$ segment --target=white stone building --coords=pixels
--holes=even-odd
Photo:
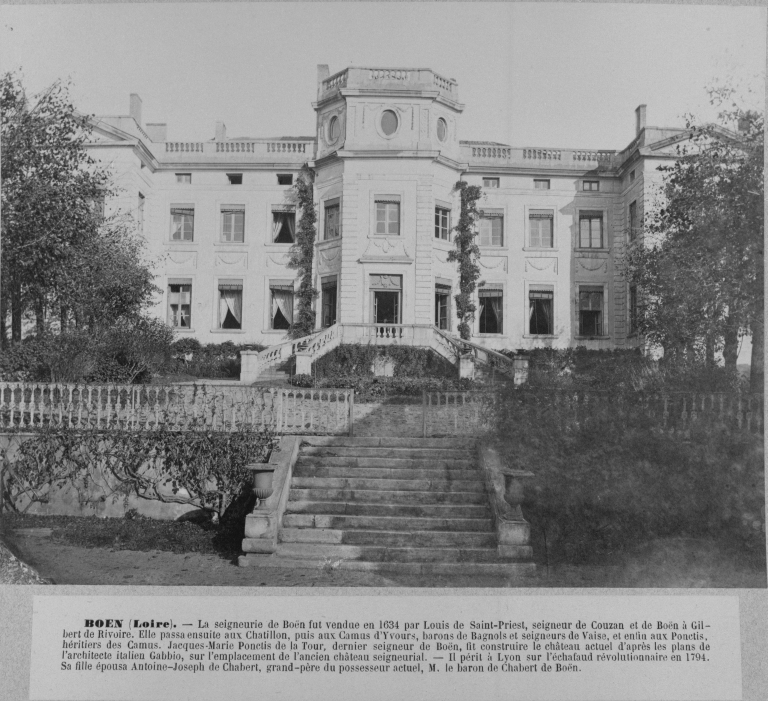
[[[132,94],[129,116],[95,118],[91,154],[110,166],[123,193],[110,206],[132,213],[159,263],[157,285],[163,291],[155,310],[183,336],[188,334],[206,343],[226,341],[272,345],[285,340],[292,320],[297,273],[286,265],[297,222],[291,186],[305,162],[314,170],[318,225],[314,262],[318,329],[337,324],[364,328],[374,324],[420,328],[436,326],[450,333],[456,326],[453,297],[458,291],[457,265],[446,262],[460,205],[453,185],[460,179],[483,187],[479,233],[481,275],[473,340],[493,350],[584,345],[591,348],[630,347],[637,342],[630,320],[633,295],[621,273],[621,260],[639,232],[646,200],[659,177],[657,166],[675,156],[675,144],[688,137],[685,129],[647,127],[644,104],[637,108],[635,137],[624,150],[582,150],[471,141],[461,130],[462,105],[456,82],[427,69],[383,69],[350,67],[330,76],[327,66],[318,66],[315,137],[229,137],[220,122],[211,141],[169,141],[165,124],[143,124],[140,98]]]

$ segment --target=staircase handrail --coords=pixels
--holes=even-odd
[[[455,337],[436,327],[434,327],[435,332],[447,340],[460,352],[466,352],[468,349],[473,351],[475,358],[481,362],[488,363],[488,359],[491,358],[499,362],[501,367],[510,370],[514,376],[514,359],[504,354],[468,340]],[[487,358],[480,357],[484,354],[489,357]]]
[[[294,339],[289,339],[280,343],[270,346],[256,354],[257,367],[260,371],[268,366],[281,360],[286,360],[305,348],[311,343],[313,339],[323,333],[327,329],[322,329],[308,335]],[[285,351],[289,349],[289,353]]]
[[[339,344],[334,341],[340,341],[343,335],[343,325],[336,323],[328,327],[322,329],[311,337],[306,337],[309,339],[306,345],[303,349],[303,353],[309,353],[312,361],[317,359],[333,348],[328,348],[329,345],[336,346]]]

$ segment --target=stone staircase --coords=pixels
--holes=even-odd
[[[483,474],[477,466],[474,440],[462,438],[373,438],[325,436],[305,438],[295,464],[274,563],[308,567],[325,564],[346,569],[394,571],[410,574],[464,574],[481,573],[505,575],[529,572],[535,567],[528,556],[525,561],[503,560],[498,555],[497,540]],[[520,553],[530,555],[527,547]]]

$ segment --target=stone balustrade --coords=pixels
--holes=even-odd
[[[518,148],[500,144],[487,144],[480,142],[461,142],[462,156],[470,165],[485,166],[490,164],[507,167],[536,167],[540,166],[574,170],[590,170],[596,168],[606,170],[618,168],[622,161],[622,156],[619,152],[604,150],[582,150],[529,147]]]
[[[458,90],[456,81],[441,76],[430,69],[414,68],[391,68],[349,67],[329,77],[321,82],[320,98],[328,96],[336,90],[346,88],[376,89],[386,85],[387,89],[399,89],[397,88],[431,91],[435,90],[453,100],[458,100]]]
[[[195,142],[165,142],[157,147],[163,149],[157,157],[162,161],[183,161],[197,162],[208,159],[218,161],[222,159],[249,162],[272,161],[283,158],[290,163],[301,163],[314,154],[314,140],[281,140],[255,139],[253,140],[238,140]]]
[[[200,142],[165,142],[165,153],[186,153],[191,152],[200,153],[204,153],[204,143]]]

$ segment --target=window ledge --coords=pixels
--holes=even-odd
[[[331,247],[331,244],[336,243],[340,243],[342,238],[341,236],[316,241],[316,246],[325,248],[327,247]]]
[[[558,247],[548,248],[535,247],[525,246],[522,250],[526,252],[559,252],[560,249]]]
[[[249,244],[245,242],[223,242],[219,241],[212,244],[217,247],[230,247],[240,249],[248,246]]]
[[[268,248],[282,249],[293,245],[293,243],[279,243],[269,242],[264,245]]]
[[[289,330],[280,330],[268,328],[262,330],[262,333],[266,334],[275,335],[280,335],[287,336]]]
[[[481,251],[491,252],[495,251],[502,252],[508,252],[508,246],[484,246],[477,244]]]
[[[485,338],[503,337],[506,334],[503,332],[499,333],[476,333],[475,335],[476,337]]]
[[[523,334],[523,338],[528,339],[556,339],[560,338],[560,334]]]
[[[611,336],[585,336],[578,335],[574,336],[574,340],[592,340],[596,341],[607,340],[611,340]]]
[[[586,248],[576,247],[574,252],[591,252],[608,253],[612,252],[610,248]]]
[[[164,244],[173,247],[198,247],[200,242],[191,241],[166,241]]]
[[[222,334],[243,334],[247,332],[241,329],[211,329],[209,333]]]
[[[186,333],[194,333],[196,329],[192,328],[188,328],[174,327],[169,325],[175,332]]]

